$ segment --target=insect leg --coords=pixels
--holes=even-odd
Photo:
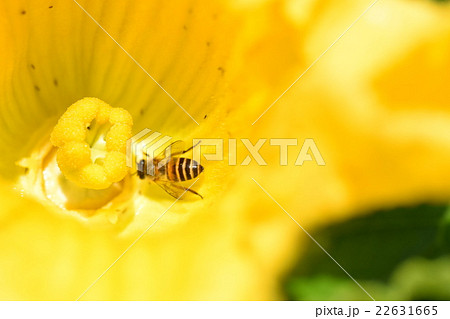
[[[187,191],[188,191],[198,196],[202,199],[203,199],[203,196],[201,195],[197,192],[196,191],[189,188],[187,188],[183,187],[184,190]]]
[[[172,184],[171,187],[178,189],[183,192],[186,192],[187,191],[192,193],[198,196],[202,199],[203,199],[203,196],[199,194],[199,193],[194,190],[190,188],[185,187],[180,185],[176,185]]]
[[[203,196],[191,189],[180,185],[177,185],[173,183],[160,181],[158,178],[156,181],[155,179],[156,184],[162,188],[169,194],[175,198],[178,198],[183,199],[179,197],[183,194],[183,193],[188,191],[198,196],[203,200]]]

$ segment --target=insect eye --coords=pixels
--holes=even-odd
[[[138,164],[138,171],[142,171],[144,170],[145,160],[140,160]]]

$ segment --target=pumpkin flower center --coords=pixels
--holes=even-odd
[[[59,119],[56,125],[51,132],[50,139],[47,134],[42,142],[38,144],[30,156],[22,159],[16,163],[25,168],[25,173],[20,180],[21,188],[25,192],[41,200],[48,201],[68,212],[74,212],[85,217],[97,215],[99,220],[106,220],[115,225],[120,217],[125,218],[123,212],[133,213],[129,206],[135,193],[134,185],[127,176],[128,170],[126,163],[126,141],[131,137],[133,121],[131,115],[125,109],[112,107],[98,98],[84,98],[71,105]]]
[[[84,98],[71,105],[61,117],[52,132],[50,140],[53,145],[58,148],[56,155],[56,161],[62,173],[66,178],[80,187],[91,189],[104,189],[110,187],[112,183],[121,181],[128,172],[126,164],[126,141],[130,138],[133,121],[131,115],[125,110],[121,108],[114,108],[97,98]]]

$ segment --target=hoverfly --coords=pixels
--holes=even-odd
[[[178,183],[197,178],[205,168],[193,159],[179,156],[186,153],[199,144],[199,143],[188,148],[189,149],[184,149],[184,142],[180,140],[177,140],[164,149],[159,155],[153,158],[153,174],[148,174],[148,162],[146,159],[142,159],[138,162],[137,173],[138,177],[141,179],[149,178],[166,191],[170,195],[178,199],[184,192],[188,191],[198,196],[203,199],[201,195],[195,191]],[[148,154],[144,153],[147,158],[148,158]]]

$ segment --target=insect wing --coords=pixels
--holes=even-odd
[[[160,169],[161,167],[166,165],[174,155],[183,153],[184,146],[184,142],[180,140],[177,140],[172,143],[168,146],[160,153],[154,158],[154,162],[156,166],[155,169]]]
[[[185,145],[185,143],[181,140],[177,140],[172,143],[163,150],[156,158],[156,159],[160,160],[172,157],[183,153]]]
[[[170,195],[177,199],[183,199],[179,197],[185,193],[185,189],[179,186],[174,185],[172,182],[159,181],[155,182],[155,183],[163,189]]]

